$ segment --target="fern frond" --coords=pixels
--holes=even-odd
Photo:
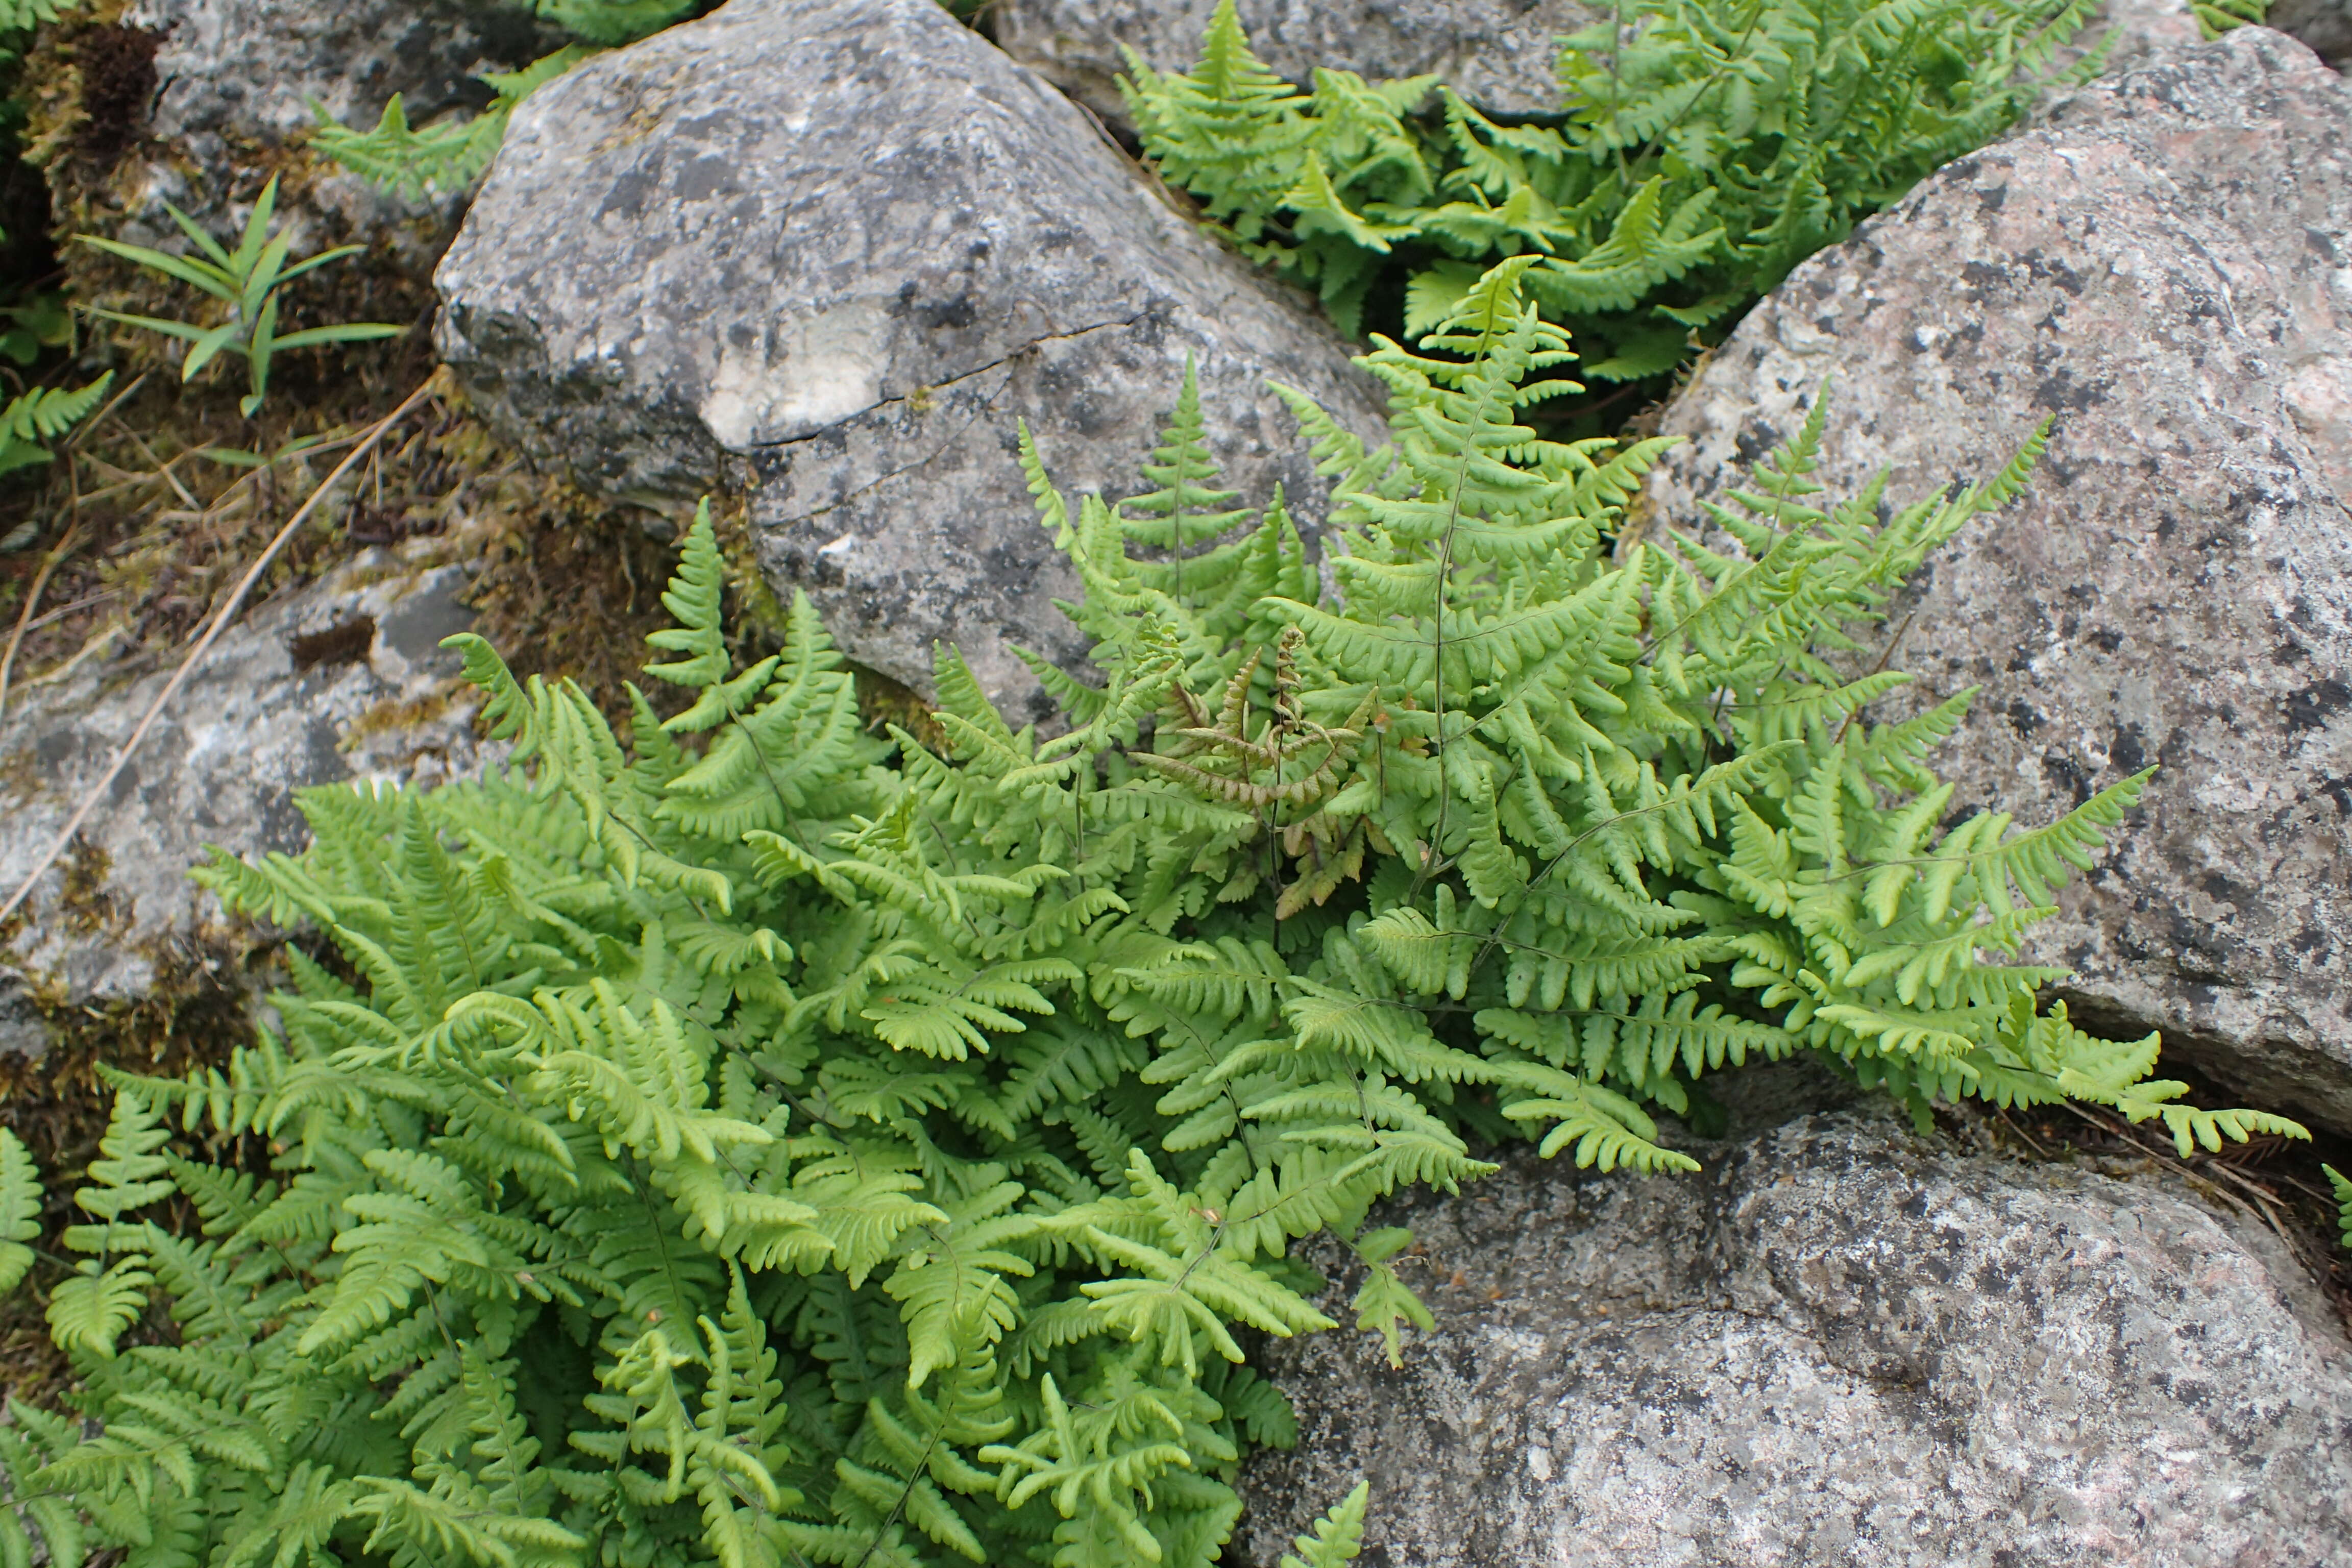
[[[12,1131],[0,1127],[0,1296],[14,1290],[31,1268],[36,1255],[26,1244],[41,1235],[40,1215],[44,1196],[37,1169],[28,1152]]]

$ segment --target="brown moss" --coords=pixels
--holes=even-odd
[[[648,534],[641,510],[603,502],[562,479],[525,474],[513,480],[520,504],[501,512],[478,555],[478,570],[466,597],[478,616],[477,627],[519,674],[575,679],[616,721],[627,713],[624,683],[637,679],[646,655],[645,635],[669,623],[659,595],[676,563],[675,547]],[[668,700],[664,691],[647,693],[658,701]]]
[[[60,667],[98,637],[121,634],[108,651],[114,675],[126,677],[160,665],[184,645],[268,539],[343,456],[341,447],[285,458],[261,471],[222,465],[202,453],[236,439],[235,411],[214,395],[152,378],[110,419],[89,427],[71,459],[0,503],[0,533],[28,519],[38,535],[36,547],[0,558],[0,641],[23,618],[29,629],[16,666],[12,708],[27,696],[26,684]],[[444,381],[444,393],[364,462],[278,561],[255,597],[281,593],[350,560],[389,531],[397,533],[405,567],[465,558],[494,521],[533,506],[532,482],[466,413],[464,400]],[[320,435],[301,409],[264,410],[272,439]],[[49,550],[66,540],[72,544],[44,589],[37,614],[26,616],[26,597]],[[317,659],[365,654],[329,637],[295,651]],[[383,412],[380,405],[357,411],[343,431]]]
[[[44,771],[37,752],[29,745],[0,754],[0,799],[13,799],[19,802],[30,800],[45,787]]]
[[[155,57],[163,34],[110,22],[82,29],[73,44],[79,85],[79,122],[74,139],[74,154],[100,166],[110,166],[138,141],[147,123],[148,107],[159,85]]]
[[[386,700],[374,706],[346,727],[341,747],[349,751],[374,735],[415,730],[434,721],[450,710],[452,693],[445,690],[405,700]]]
[[[894,725],[913,736],[917,741],[934,752],[945,752],[948,736],[934,716],[932,703],[892,678],[861,666],[853,665],[859,709],[870,730],[880,731]]]

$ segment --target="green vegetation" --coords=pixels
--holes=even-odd
[[[1560,117],[1505,124],[1426,81],[1376,85],[1327,70],[1303,93],[1256,63],[1228,2],[1192,74],[1135,73],[1131,98],[1152,153],[1261,259],[1313,286],[1351,331],[1394,317],[1365,362],[1395,395],[1391,441],[1371,449],[1286,392],[1334,494],[1331,599],[1279,492],[1251,507],[1221,487],[1190,376],[1134,500],[1067,500],[1024,432],[1041,519],[1080,576],[1095,681],[1033,659],[1066,727],[1014,731],[942,647],[935,746],[862,721],[851,677],[804,599],[790,606],[777,650],[743,664],[709,512],[688,533],[646,672],[677,703],[629,690],[624,732],[577,684],[519,679],[484,639],[455,638],[511,764],[446,788],[309,791],[310,851],[201,870],[229,909],[299,932],[270,1029],[183,1079],[106,1071],[118,1092],[60,1232],[25,1144],[0,1129],[0,1292],[36,1279],[74,1388],[0,1425],[0,1564],[573,1568],[1206,1564],[1234,1529],[1245,1451],[1297,1440],[1288,1404],[1247,1365],[1247,1342],[1340,1327],[1295,1244],[1328,1235],[1362,1268],[1344,1318],[1400,1360],[1432,1317],[1395,1268],[1411,1232],[1368,1223],[1379,1199],[1421,1183],[1455,1191],[1511,1139],[1607,1172],[1695,1170],[1655,1117],[1713,1125],[1709,1073],[1806,1052],[1930,1121],[1939,1103],[2095,1104],[2165,1128],[2181,1153],[2303,1129],[2263,1111],[2199,1109],[2156,1072],[2158,1040],[2103,1041],[2035,1000],[2059,973],[2013,962],[2022,936],[2138,798],[2140,774],[2039,827],[1950,809],[1929,758],[1959,728],[1969,693],[1883,724],[1885,605],[1932,550],[2026,484],[2042,433],[1982,485],[1909,504],[1823,494],[1812,477],[1831,402],[1704,521],[1735,552],[1628,519],[1659,440],[1564,439],[1541,416],[1583,392],[1563,371],[1634,385],[1666,374],[1805,255],[2016,117],[2089,0],[1638,0],[1626,23],[1569,40]],[[184,381],[225,353],[247,360],[250,420],[278,351],[389,337],[369,322],[278,331],[283,287],[354,247],[292,260],[269,181],[234,247],[173,209],[190,254],[81,237],[226,306],[222,321],[92,311],[184,343]],[[536,0],[583,43],[504,75],[473,120],[319,129],[317,150],[409,193],[459,190],[485,170],[516,104],[584,58],[695,13],[695,0]],[[37,465],[108,396],[112,376],[21,392],[0,410],[0,472]],[[0,354],[60,373],[72,321],[53,294],[9,304]],[[1338,1568],[1360,1553],[1369,1492],[1358,1485],[1282,1563]],[[0,33],[55,18],[58,0],[0,0]]]
[[[430,189],[457,192],[486,173],[502,141],[511,112],[528,95],[597,51],[577,45],[544,58],[516,73],[487,73],[480,79],[494,90],[493,102],[468,120],[444,121],[420,129],[411,128],[401,94],[393,94],[376,127],[362,132],[342,126],[320,110],[313,146],[373,183],[415,196]]]
[[[2198,21],[2204,36],[2210,38],[2240,26],[2262,25],[2267,16],[2273,0],[2191,0],[2189,10]]]
[[[2181,1149],[2301,1129],[2261,1112],[2195,1110],[2152,1072],[2158,1041],[2099,1041],[2033,1002],[2053,972],[2001,961],[2138,792],[2137,777],[2028,832],[1990,815],[1937,829],[1951,798],[1926,761],[1960,721],[1965,694],[1895,724],[1858,717],[1904,676],[1842,674],[1841,655],[1869,661],[1887,597],[1930,549],[2022,487],[2041,438],[1980,487],[1879,513],[1879,488],[1829,504],[1811,480],[1822,413],[1716,517],[1745,560],[1678,538],[1610,548],[1656,442],[1549,442],[1521,416],[1559,388],[1567,340],[1520,297],[1532,256],[1472,287],[1419,353],[1384,341],[1366,362],[1397,396],[1392,443],[1370,450],[1292,394],[1336,498],[1341,604],[1328,604],[1280,497],[1238,513],[1208,458],[1189,384],[1137,503],[1067,502],[1024,441],[1042,518],[1079,573],[1099,686],[1045,670],[1072,728],[1054,740],[1008,727],[946,647],[937,665],[945,753],[860,727],[849,677],[803,599],[777,653],[738,668],[721,616],[723,565],[707,517],[688,535],[648,675],[691,699],[667,722],[634,688],[625,743],[576,685],[518,681],[479,637],[456,638],[513,768],[431,792],[336,786],[304,796],[314,847],[201,873],[231,907],[314,932],[331,960],[295,955],[279,1031],[184,1081],[126,1077],[62,1243],[82,1261],[50,1294],[49,1327],[81,1378],[70,1414],[19,1406],[0,1436],[0,1559],[52,1561],[547,1564],[1206,1563],[1234,1526],[1242,1452],[1295,1437],[1286,1402],[1246,1367],[1242,1336],[1332,1329],[1292,1243],[1329,1230],[1368,1266],[1350,1312],[1391,1346],[1428,1316],[1389,1267],[1405,1235],[1361,1227],[1381,1194],[1486,1173],[1473,1142],[1526,1136],[1601,1169],[1687,1170],[1651,1112],[1705,1118],[1707,1072],[1808,1051],[1927,1114],[1938,1100],[2084,1100],[2166,1124]],[[1304,1564],[1345,1563],[1361,1530],[1361,1489],[1300,1545]],[[0,1229],[21,1236],[30,1178],[0,1144]]]
[[[247,360],[249,391],[239,408],[249,419],[265,402],[271,355],[283,350],[363,342],[398,335],[404,329],[384,323],[341,323],[282,333],[277,330],[284,286],[308,272],[359,253],[359,245],[337,247],[289,264],[291,235],[270,233],[278,182],[274,175],[260,193],[235,251],[226,248],[176,206],[163,205],[200,254],[179,256],[89,235],[78,236],[80,242],[194,287],[229,306],[228,319],[212,326],[96,309],[90,314],[188,342],[182,366],[182,381],[193,380],[215,358],[226,352]]]
[[[488,73],[479,79],[493,89],[493,101],[477,116],[412,129],[401,96],[394,95],[375,127],[363,132],[341,125],[320,107],[313,146],[374,184],[410,193],[461,190],[486,172],[501,142],[513,110],[532,92],[604,48],[635,41],[711,7],[708,0],[516,0],[582,40],[513,73]],[[969,24],[984,11],[989,0],[939,0],[944,9]]]
[[[1313,1535],[1297,1537],[1295,1542],[1302,1555],[1284,1554],[1279,1568],[1341,1568],[1360,1556],[1365,1512],[1369,1498],[1369,1484],[1360,1482],[1350,1494],[1313,1526]]]
[[[1653,383],[1722,336],[1743,310],[1801,261],[1900,197],[1934,168],[2007,131],[2051,85],[2096,74],[2105,46],[2061,72],[2053,60],[2096,13],[2095,0],[1634,0],[1615,17],[1562,39],[1559,114],[1520,124],[1485,115],[1432,76],[1372,84],[1346,70],[1317,69],[1310,91],[1279,79],[1252,54],[1234,0],[1222,0],[1191,73],[1157,73],[1134,56],[1123,87],[1147,153],[1254,258],[1315,290],[1345,332],[1380,326],[1417,337],[1447,313],[1496,259],[1537,257],[1525,279],[1530,296],[1577,340],[1588,380]]]
[[[99,405],[111,382],[110,371],[79,390],[35,389],[13,397],[0,412],[0,474],[51,461],[48,444],[65,434]]]

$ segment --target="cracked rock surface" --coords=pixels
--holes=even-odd
[[[1189,361],[1196,361],[1209,431],[1229,484],[1256,504],[1281,481],[1308,528],[1319,519],[1322,488],[1268,377],[1305,389],[1367,434],[1381,428],[1379,396],[1329,326],[1176,212],[1074,106],[928,0],[736,0],[709,17],[593,60],[528,101],[436,281],[445,302],[439,343],[487,414],[514,437],[606,493],[671,505],[726,481],[745,483],[761,567],[779,590],[806,587],[850,657],[919,689],[929,687],[933,639],[954,641],[1018,723],[1042,710],[1043,693],[1010,643],[1069,664],[1083,651],[1052,599],[1076,597],[1076,583],[1039,526],[1016,459],[1017,426],[1025,419],[1064,490],[1131,494]]]
[[[1435,73],[1483,108],[1507,114],[1559,113],[1555,39],[1607,16],[1609,7],[1566,0],[1244,0],[1238,11],[1258,57],[1288,79],[1310,86],[1316,67],[1349,70],[1372,80]],[[1009,54],[1035,68],[1112,124],[1125,124],[1125,108],[1114,80],[1128,68],[1122,47],[1133,48],[1154,70],[1187,70],[1194,64],[1217,0],[1000,0],[990,15],[997,38]]]
[[[2040,127],[1946,166],[1897,206],[1801,267],[1744,321],[1666,416],[1664,431],[1690,438],[1654,478],[1657,516],[1684,521],[1797,427],[1825,378],[1835,384],[1820,479],[1844,496],[1885,467],[1897,501],[1994,471],[2044,416],[2056,418],[2047,457],[2025,496],[1937,552],[1888,624],[1905,631],[1893,665],[1919,678],[1879,718],[1976,686],[1970,719],[1933,761],[1958,786],[1951,808],[1996,808],[2036,826],[2145,766],[2160,770],[2102,862],[2028,938],[2027,961],[2070,966],[2076,1015],[2114,1035],[2163,1029],[2167,1046],[2259,1105],[2352,1130],[2352,88],[2290,38],[2245,27],[2062,100]]]
[[[1375,1220],[1414,1227],[1403,1274],[1436,1313],[1437,1332],[1408,1335],[1403,1371],[1391,1371],[1375,1335],[1344,1330],[1270,1344],[1265,1359],[1300,1415],[1300,1447],[1261,1455],[1246,1468],[1236,1562],[1271,1568],[1297,1532],[1362,1477],[1372,1484],[1365,1568],[1643,1568],[2142,1564],[2337,1568],[2352,1562],[2352,1347],[2308,1280],[2265,1230],[2242,1231],[2176,1188],[1957,1152],[1885,1116],[1816,1112],[1732,1142],[1695,1147],[1706,1169],[1690,1176],[1599,1176],[1520,1152],[1458,1199],[1424,1194]],[[1338,1268],[1326,1312],[1343,1319],[1357,1278]]]
[[[432,783],[475,769],[472,689],[457,681],[457,658],[436,644],[473,621],[453,596],[465,580],[461,566],[408,569],[383,550],[368,552],[311,586],[251,611],[222,637],[156,723],[81,835],[82,844],[47,871],[0,945],[0,1050],[38,1053],[47,1043],[36,1004],[101,1009],[147,995],[168,970],[180,979],[208,967],[235,940],[223,931],[217,899],[184,876],[214,843],[242,856],[303,849],[310,835],[292,796],[304,787],[357,778]],[[96,661],[56,685],[16,689],[0,723],[0,900],[12,894],[107,767],[176,664],[161,662],[135,680],[111,679]]]

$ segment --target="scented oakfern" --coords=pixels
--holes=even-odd
[[[1310,89],[1282,80],[1252,54],[1234,0],[1222,0],[1191,73],[1157,73],[1134,56],[1123,89],[1148,155],[1231,229],[1249,255],[1316,289],[1342,330],[1357,334],[1376,284],[1402,282],[1407,332],[1433,328],[1496,258],[1521,254],[1541,258],[1524,282],[1549,319],[1574,330],[1591,378],[1631,382],[1670,370],[1802,259],[1899,197],[1937,165],[2000,134],[2053,83],[2095,74],[2104,49],[2057,73],[2052,58],[2098,9],[2095,0],[1641,0],[1560,42],[1560,116],[1524,124],[1487,116],[1432,76],[1371,84],[1348,70],[1317,69]]]
[[[1022,448],[1044,517],[1083,582],[1093,679],[1050,670],[1069,727],[1013,729],[950,647],[938,652],[940,749],[860,724],[852,679],[803,598],[789,606],[777,651],[742,666],[724,631],[721,559],[707,516],[688,532],[648,675],[686,700],[671,719],[634,689],[625,741],[576,685],[517,679],[478,637],[455,638],[509,761],[473,784],[310,790],[311,848],[201,872],[231,907],[301,931],[272,1025],[226,1065],[179,1081],[123,1076],[48,1311],[80,1381],[66,1413],[19,1405],[0,1436],[0,1559],[142,1563],[647,1564],[1205,1564],[1231,1533],[1240,1458],[1297,1436],[1286,1402],[1247,1366],[1249,1338],[1332,1331],[1342,1311],[1399,1358],[1432,1320],[1390,1265],[1411,1237],[1366,1220],[1384,1194],[1475,1180],[1491,1141],[1523,1135],[1601,1169],[1690,1169],[1653,1113],[1700,1114],[1709,1071],[1810,1051],[1927,1114],[1938,1100],[2089,1100],[2167,1124],[2184,1149],[2292,1122],[2189,1107],[2150,1074],[2158,1043],[2098,1041],[2033,1001],[2053,973],[2005,958],[2136,795],[2137,778],[2031,832],[1990,815],[1940,828],[1950,795],[1926,764],[1968,699],[1877,725],[1863,710],[1901,676],[1850,677],[1894,588],[1938,542],[2021,487],[2040,439],[1983,486],[1883,512],[1879,489],[1828,505],[1812,479],[1822,412],[1696,539],[1619,540],[1629,500],[1663,443],[1549,442],[1523,422],[1570,354],[1521,291],[1530,257],[1471,288],[1419,353],[1385,341],[1366,362],[1395,394],[1393,437],[1372,448],[1289,394],[1334,490],[1336,602],[1278,498],[1240,511],[1216,483],[1190,380],[1138,501],[1066,500],[1034,442]],[[24,1273],[37,1198],[23,1152],[0,1141],[0,1272]],[[1344,1306],[1291,1253],[1325,1231],[1363,1260],[1365,1284]],[[1349,1561],[1364,1529],[1361,1488],[1299,1545],[1307,1564]]]

